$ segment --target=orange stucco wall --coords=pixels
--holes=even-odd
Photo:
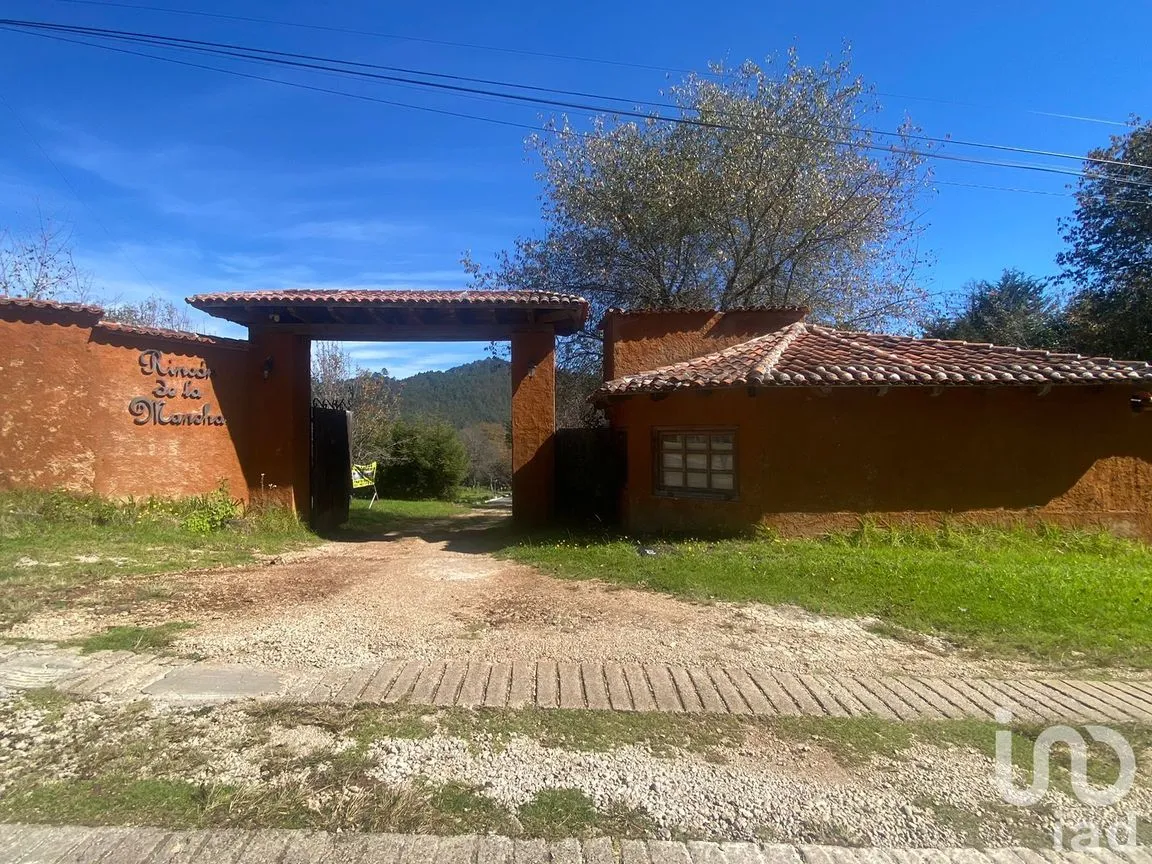
[[[276,501],[294,507],[302,518],[308,518],[310,507],[310,339],[305,336],[251,328],[249,332],[248,364],[245,376],[252,440],[257,443],[251,449],[245,463],[253,490],[262,490],[265,500]]]
[[[604,381],[680,362],[724,349],[802,319],[806,310],[799,308],[721,311],[693,311],[607,312],[601,324],[604,336]]]
[[[241,466],[248,420],[245,396],[247,354],[245,343],[221,339],[212,344],[124,332],[101,325],[95,316],[66,311],[0,307],[0,487],[62,488],[117,497],[158,495],[172,497],[209,492],[223,479],[234,496],[246,497],[248,485]],[[223,422],[177,425],[155,424],[142,405],[135,417],[128,408],[134,398],[153,400],[160,381],[176,395],[163,397],[165,420],[178,413],[223,418]],[[199,369],[202,363],[212,372],[207,378],[158,375],[140,356],[149,351],[160,352],[161,368]]]
[[[865,513],[882,520],[933,522],[948,514],[967,521],[1005,523],[1023,520],[1106,527],[1118,533],[1152,539],[1152,414],[1134,414],[1127,403],[1132,389],[1124,385],[1056,387],[1041,397],[1037,388],[975,387],[947,389],[933,397],[931,388],[893,388],[881,396],[876,388],[839,388],[823,394],[812,388],[762,388],[752,395],[745,389],[676,394],[657,401],[644,395],[615,402],[608,410],[613,426],[626,430],[629,469],[621,508],[629,530],[741,530],[763,522],[795,535],[851,528]],[[734,500],[667,498],[654,493],[653,432],[660,427],[735,428],[739,493]]]
[[[548,522],[553,512],[555,457],[555,336],[551,329],[513,333],[511,343],[511,400],[513,517],[519,525],[538,525]]]

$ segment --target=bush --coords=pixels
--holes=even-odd
[[[137,526],[158,526],[171,527],[194,534],[204,535],[223,529],[243,515],[242,504],[231,497],[226,482],[222,481],[214,491],[202,495],[173,499],[155,497],[118,500],[91,494],[81,494],[60,490],[13,490],[0,495],[0,537],[13,537],[33,531],[49,531],[58,526],[94,526],[116,529],[130,529]]]
[[[178,506],[184,510],[181,526],[184,530],[197,534],[207,534],[222,528],[228,523],[238,518],[242,512],[242,507],[239,501],[233,500],[223,480],[216,490],[204,495],[191,497],[180,501]]]
[[[377,487],[381,496],[414,499],[451,497],[467,473],[468,461],[464,447],[453,428],[445,423],[425,423],[399,420],[392,429],[391,455],[378,476]]]

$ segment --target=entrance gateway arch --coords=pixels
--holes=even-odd
[[[375,341],[507,341],[511,342],[513,518],[518,525],[531,526],[548,521],[554,504],[555,335],[570,335],[583,327],[588,314],[588,301],[574,296],[534,291],[503,291],[279,290],[204,294],[187,298],[192,307],[249,328],[248,392],[253,423],[246,471],[253,486],[273,487],[306,520],[310,515],[310,349],[312,340]]]

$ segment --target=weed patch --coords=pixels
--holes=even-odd
[[[543,789],[529,802],[518,809],[517,817],[527,835],[553,840],[574,837],[585,838],[604,835],[625,838],[652,836],[655,826],[643,811],[618,805],[601,810],[579,789]]]
[[[170,622],[161,625],[149,627],[127,626],[117,626],[106,628],[103,632],[69,643],[80,648],[83,654],[103,650],[124,650],[137,652],[167,648],[172,644],[182,631],[192,628],[194,625],[188,622]]]

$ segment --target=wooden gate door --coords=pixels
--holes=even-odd
[[[314,530],[321,531],[333,529],[348,520],[351,491],[350,414],[342,405],[314,400],[311,409],[310,483],[311,513],[310,521]]]

